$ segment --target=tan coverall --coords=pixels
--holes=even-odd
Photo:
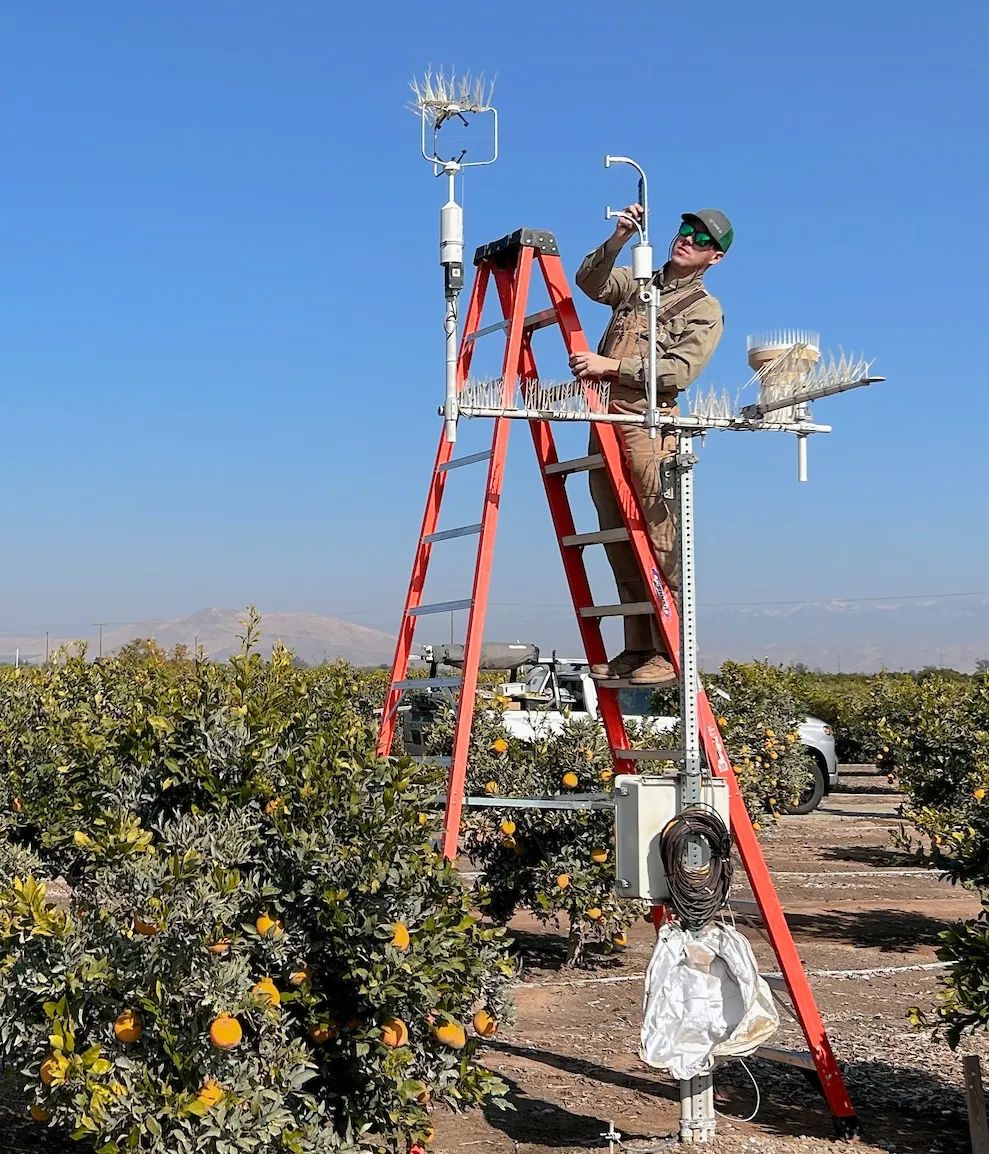
[[[598,346],[598,354],[620,360],[618,379],[610,384],[610,412],[641,413],[646,411],[648,321],[646,306],[638,300],[639,287],[627,267],[614,268],[615,257],[602,245],[584,259],[576,275],[576,283],[588,297],[612,307],[612,317]],[[660,321],[657,330],[657,404],[661,410],[676,414],[678,393],[688,387],[699,375],[716,348],[724,327],[720,303],[705,290],[704,295],[667,321]],[[676,542],[675,509],[663,499],[660,462],[676,451],[677,436],[661,432],[651,440],[645,427],[618,426],[618,435],[642,506],[655,556],[672,589],[679,589],[679,570]],[[629,543],[621,542],[605,545],[622,604],[650,600]],[[668,654],[652,615],[624,617],[626,651]],[[623,520],[609,480],[602,469],[589,471],[590,489],[602,529],[622,527]],[[704,287],[697,274],[680,280],[669,279],[669,264],[658,273],[660,315]],[[589,453],[600,452],[593,423],[590,428]]]

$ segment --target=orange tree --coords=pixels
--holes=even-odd
[[[810,781],[810,758],[799,742],[798,727],[802,719],[796,676],[790,669],[761,662],[741,663],[726,661],[717,675],[705,678],[710,698],[748,810],[754,820],[775,815],[798,802]]]
[[[920,677],[909,715],[884,721],[879,729],[897,765],[897,776],[907,798],[902,813],[921,835],[919,844],[902,832],[896,840],[915,849],[955,881],[977,890],[984,896],[982,914],[943,933],[939,957],[952,963],[935,1014],[953,1045],[965,1030],[989,1027],[989,989],[986,982],[989,942],[989,678],[963,679],[937,673]],[[918,1008],[915,1018],[925,1017]]]
[[[441,782],[404,759],[377,760],[368,753],[374,736],[352,703],[353,680],[347,669],[297,670],[283,649],[265,663],[251,651],[251,633],[229,666],[148,662],[137,668],[74,659],[0,680],[0,867],[0,1063],[25,1075],[25,1107],[38,1122],[92,1138],[101,1154],[228,1154],[351,1150],[374,1142],[394,1149],[430,1139],[429,1110],[435,1101],[461,1108],[501,1097],[505,1086],[475,1061],[477,1046],[510,1012],[506,992],[515,972],[502,931],[482,922],[455,871],[437,856],[428,804]],[[61,872],[70,882],[69,897],[55,904],[45,882]]]

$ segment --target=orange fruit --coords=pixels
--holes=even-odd
[[[59,1064],[58,1060],[54,1055],[50,1054],[41,1065],[40,1072],[40,1077],[43,1084],[50,1086],[58,1069]]]
[[[383,1045],[395,1048],[407,1045],[409,1040],[409,1035],[407,1026],[400,1018],[388,1017],[382,1023],[379,1038]]]
[[[610,768],[606,768],[601,771],[600,776],[601,781],[605,783],[611,781],[614,775],[614,770]]]
[[[429,824],[430,820],[430,814],[421,811],[418,815],[418,821],[419,825],[424,827]]]
[[[280,994],[271,977],[265,977],[255,984],[252,990],[255,996],[266,1000],[273,1005],[278,1006],[281,1000]]]
[[[393,935],[391,941],[392,946],[399,951],[404,951],[408,949],[410,945],[410,934],[407,925],[400,921],[393,924]]]
[[[229,952],[230,946],[229,940],[225,939],[221,939],[205,948],[214,956],[222,956]]]
[[[12,800],[11,807],[14,813],[21,813],[23,810],[23,803],[19,798],[15,797]]]
[[[282,798],[275,798],[268,801],[264,808],[265,815],[272,816],[275,814],[282,808],[284,803]]]
[[[32,1105],[29,1112],[32,1119],[36,1122],[43,1123],[49,1121],[51,1116],[44,1108],[39,1105]]]
[[[628,943],[628,937],[626,933],[621,931],[614,933],[611,937],[611,941],[613,946],[620,949],[627,947]]]
[[[509,819],[504,819],[500,825],[500,829],[503,835],[509,837],[516,832],[516,823]]]
[[[257,920],[255,924],[258,933],[263,937],[276,937],[281,935],[283,928],[280,922],[272,918],[267,914],[263,914]]]
[[[125,1044],[133,1044],[137,1042],[143,1033],[143,1026],[141,1015],[134,1010],[126,1009],[114,1021],[114,1033],[117,1040]]]
[[[338,1032],[336,1024],[328,1020],[309,1027],[308,1034],[311,1040],[316,1044],[324,1044],[336,1036]]]
[[[498,785],[494,780],[490,780],[485,783],[484,789],[486,794],[490,796],[495,796],[498,792]]]
[[[161,927],[156,923],[143,920],[140,916],[135,915],[133,921],[133,928],[136,933],[143,936],[154,936],[161,932]]]
[[[497,1021],[489,1014],[487,1010],[481,1009],[474,1014],[472,1021],[473,1028],[477,1034],[483,1037],[490,1037],[496,1034],[498,1027]]]
[[[227,1014],[223,1014],[216,1018],[212,1024],[209,1031],[211,1043],[216,1049],[228,1051],[237,1047],[241,1042],[243,1035],[242,1027],[237,1019]]]
[[[585,911],[587,919],[594,921],[599,920],[603,915],[603,911],[598,907],[590,907]]]
[[[579,783],[579,779],[576,773],[572,771],[568,771],[562,775],[562,783],[565,788],[572,789],[576,788]]]
[[[307,964],[302,966],[299,970],[292,972],[289,977],[289,982],[292,986],[297,987],[304,985],[306,982],[311,981],[312,975],[312,971],[310,966]]]
[[[443,1045],[455,1049],[462,1049],[466,1043],[466,1032],[463,1026],[456,1022],[448,1021],[441,1025],[433,1025],[432,1030],[434,1038]]]
[[[981,800],[986,796],[986,791],[983,787],[979,787],[973,790],[972,796],[977,800]]]
[[[508,751],[508,742],[502,738],[496,738],[491,746],[492,751],[502,754]]]
[[[608,853],[606,849],[598,847],[592,850],[591,853],[591,860],[596,864],[602,864],[606,862],[608,858]]]
[[[556,881],[558,888],[565,889],[570,885],[570,879],[569,874],[563,873],[557,876]]]
[[[729,723],[728,724],[728,719],[722,716],[718,716],[716,720],[718,726],[722,728],[726,727]]]
[[[196,1099],[208,1108],[215,1106],[222,1098],[224,1094],[224,1090],[216,1081],[209,1079],[202,1086]]]

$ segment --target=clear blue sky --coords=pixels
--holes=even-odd
[[[836,432],[811,442],[811,483],[797,485],[792,441],[770,437],[709,436],[700,473],[702,598],[715,602],[987,589],[985,310],[986,292],[985,7],[975,4],[711,3],[696,9],[659,2],[344,6],[321,2],[15,3],[0,11],[0,149],[3,157],[0,418],[4,484],[0,629],[6,632],[178,616],[206,605],[331,613],[392,630],[397,624],[438,429],[434,410],[442,392],[442,295],[435,240],[442,189],[418,155],[418,122],[404,109],[408,80],[431,64],[496,74],[503,149],[497,165],[467,177],[467,248],[526,224],[556,231],[569,273],[606,234],[603,207],[632,199],[632,181],[600,163],[605,152],[633,154],[651,173],[655,229],[693,206],[719,205],[735,220],[737,243],[709,279],[728,321],[706,382],[734,388],[746,378],[745,335],[781,325],[818,329],[825,346],[867,352],[889,383],[817,405]],[[523,427],[517,429],[499,545],[493,631],[507,635],[565,620],[565,587]],[[435,596],[463,594],[465,552],[454,547]],[[453,499],[447,524],[476,519],[474,494]],[[607,310],[578,302],[590,339],[598,339]],[[565,362],[546,333],[543,373],[563,376]],[[477,446],[490,427],[473,421],[463,444]]]

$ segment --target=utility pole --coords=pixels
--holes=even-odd
[[[102,659],[103,651],[103,631],[104,625],[109,624],[104,622],[92,623],[99,628],[98,657],[98,659]]]
[[[46,630],[46,641],[45,662],[47,666],[49,659],[49,631]]]

